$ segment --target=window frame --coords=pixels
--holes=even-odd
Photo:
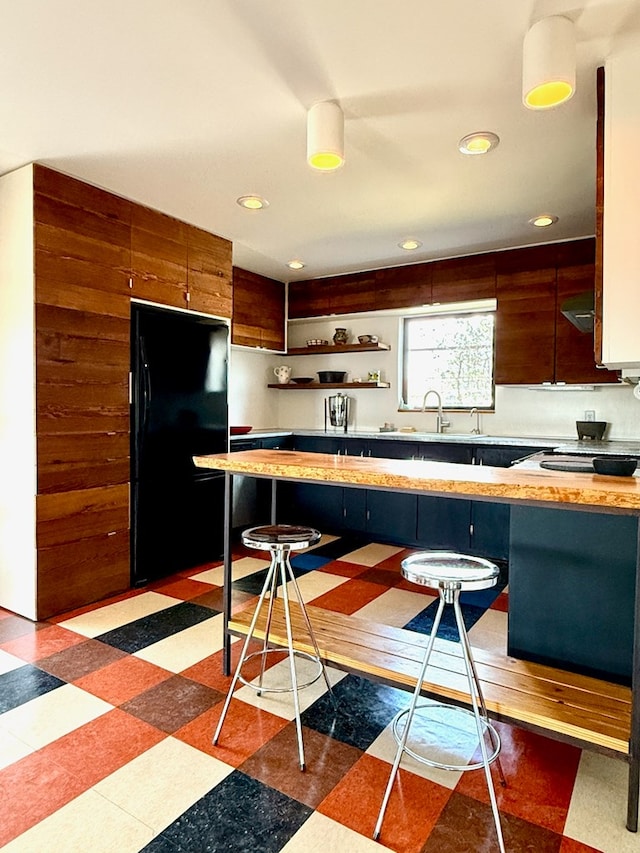
[[[410,321],[414,321],[424,318],[433,319],[441,317],[446,318],[464,317],[474,314],[493,314],[491,388],[491,404],[486,406],[449,406],[443,403],[443,407],[452,412],[470,412],[474,409],[482,413],[490,413],[495,411],[495,395],[496,391],[495,374],[496,342],[497,306],[493,303],[482,307],[465,308],[460,305],[452,306],[434,311],[424,310],[418,313],[406,314],[400,318],[399,340],[401,355],[399,362],[401,397],[399,411],[414,412],[422,411],[422,407],[413,407],[408,404],[407,382],[409,350],[407,344],[406,324]],[[438,406],[429,404],[424,411],[435,411]]]

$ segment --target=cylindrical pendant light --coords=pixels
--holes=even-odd
[[[307,128],[307,161],[313,168],[324,171],[330,171],[338,168],[344,164],[344,120],[342,110],[335,102],[318,102],[308,111]]]
[[[532,26],[525,37],[523,51],[523,102],[527,108],[541,110],[554,107],[571,98],[575,90],[576,64],[576,49],[573,22],[562,16],[552,16],[541,20]]]

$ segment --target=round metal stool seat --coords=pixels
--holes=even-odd
[[[426,553],[415,553],[401,562],[401,574],[412,583],[436,589],[457,589],[461,591],[469,591],[486,589],[496,585],[500,569],[493,563],[481,558],[443,551],[435,551]]]
[[[446,551],[433,551],[413,554],[401,562],[401,573],[406,580],[421,586],[438,590],[438,605],[411,701],[408,707],[397,714],[392,723],[392,732],[397,745],[396,754],[374,832],[374,840],[379,838],[385,813],[403,754],[407,754],[419,762],[439,769],[457,771],[484,769],[500,852],[505,852],[497,802],[490,769],[491,762],[496,761],[502,783],[506,785],[499,760],[501,742],[496,728],[490,723],[460,604],[460,593],[484,590],[496,586],[500,569],[493,563],[482,558]],[[462,654],[461,659],[468,686],[468,693],[471,710],[443,702],[419,702],[444,609],[448,605],[452,606]],[[467,761],[442,760],[425,754],[426,750],[437,749],[441,753],[448,746],[466,754]],[[481,761],[469,762],[478,747],[481,753]]]
[[[286,547],[291,550],[302,550],[320,542],[321,535],[319,531],[311,527],[280,524],[282,525],[270,525],[258,526],[245,530],[242,535],[243,544],[248,547],[260,550],[270,550],[271,548]]]

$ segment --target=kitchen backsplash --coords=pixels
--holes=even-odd
[[[368,371],[381,370],[381,380],[391,383],[390,389],[348,389],[344,392],[352,398],[352,429],[375,430],[386,422],[393,423],[396,428],[411,427],[421,431],[435,431],[435,413],[399,412],[398,341],[399,317],[391,315],[331,319],[293,324],[289,325],[289,347],[303,346],[311,338],[331,340],[337,325],[349,328],[352,342],[357,342],[357,335],[372,334],[391,346],[390,352],[337,353],[328,355],[285,357],[277,354],[232,348],[230,376],[230,422],[234,424],[250,424],[255,428],[322,428],[324,421],[324,400],[333,390],[278,391],[266,387],[273,380],[273,368],[285,363],[291,367],[293,376],[316,376],[317,370],[347,370],[347,380],[367,377]],[[481,432],[492,435],[555,437],[576,438],[575,421],[584,419],[585,411],[595,410],[595,419],[610,423],[606,437],[615,440],[640,439],[640,402],[633,395],[633,387],[622,384],[618,386],[594,386],[592,390],[532,390],[526,387],[496,387],[495,413],[481,415]],[[446,413],[451,422],[450,433],[469,433],[476,422],[467,413]]]

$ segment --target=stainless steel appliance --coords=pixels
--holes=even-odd
[[[349,416],[350,412],[350,398],[340,392],[325,399],[324,404],[324,427],[326,432],[329,425],[335,428],[341,429],[346,433],[348,429]]]
[[[133,303],[132,308],[131,362],[132,380],[131,437],[132,541],[132,582],[138,584],[220,558],[223,550],[224,475],[197,469],[192,462],[192,455],[228,452],[227,373],[228,369],[229,329],[227,321]]]

